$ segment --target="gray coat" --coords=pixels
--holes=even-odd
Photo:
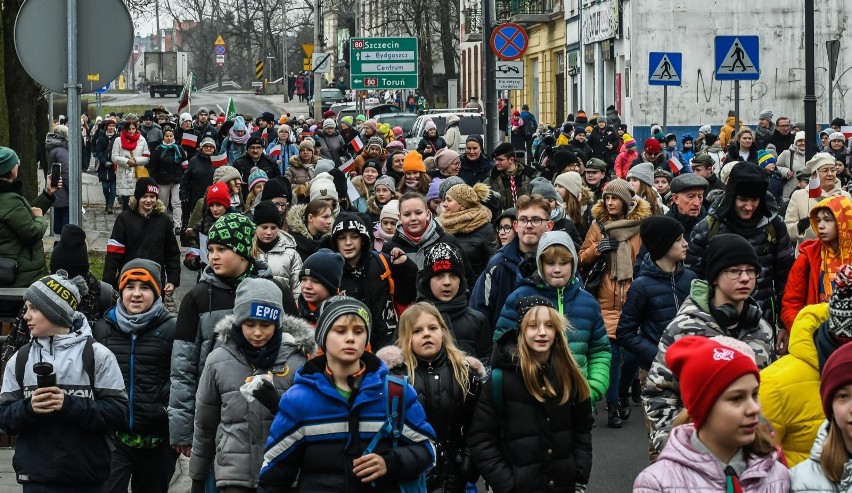
[[[218,488],[236,486],[246,488],[256,488],[266,442],[274,415],[259,401],[248,402],[239,389],[249,377],[257,374],[230,337],[230,329],[234,321],[234,315],[228,315],[217,323],[215,329],[219,346],[212,351],[206,361],[196,396],[195,425],[189,475],[194,480],[205,480],[213,465]],[[292,385],[296,371],[305,363],[307,355],[316,349],[313,330],[304,320],[283,314],[282,319],[283,338],[276,362],[272,369],[274,384],[281,394]]]
[[[341,156],[345,151],[346,143],[345,141],[338,131],[336,131],[330,136],[319,130],[314,138],[320,142],[320,153],[321,157],[334,161],[336,166],[341,165]]]
[[[827,478],[821,466],[820,462],[822,451],[828,432],[829,421],[825,421],[820,428],[811,450],[809,458],[795,466],[791,471],[791,484],[790,489],[791,493],[833,493],[852,492],[852,460],[846,462],[839,482],[835,483]]]

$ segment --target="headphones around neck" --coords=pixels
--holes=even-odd
[[[738,312],[734,306],[728,303],[717,306],[710,304],[710,313],[718,324],[725,329],[733,328],[738,326],[743,327],[757,327],[760,322],[762,315],[762,311],[753,298],[749,297],[746,301],[744,306],[742,312]]]

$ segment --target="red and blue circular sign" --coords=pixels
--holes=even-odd
[[[508,61],[516,60],[522,57],[528,46],[528,35],[525,29],[519,25],[514,23],[502,23],[493,30],[491,35],[490,42],[493,53],[501,60]]]
[[[216,46],[215,44],[214,50],[216,55],[224,55],[226,50],[224,45],[217,44]]]

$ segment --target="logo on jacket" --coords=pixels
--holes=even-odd
[[[734,350],[725,348],[714,348],[713,360],[718,361],[731,361],[735,355]]]

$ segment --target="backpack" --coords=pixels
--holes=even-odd
[[[528,118],[524,119],[524,132],[526,136],[533,136],[537,129],[537,124],[534,117],[531,114]]]
[[[774,251],[774,246],[777,242],[778,236],[776,229],[772,221],[771,220],[764,226],[766,235],[766,248],[772,248]],[[707,215],[708,232],[707,239],[707,243],[709,244],[710,239],[719,233],[721,223],[713,216]]]
[[[405,392],[408,385],[408,376],[386,375],[384,383],[384,394],[387,398],[386,405],[386,420],[383,426],[374,436],[362,455],[367,455],[372,453],[378,443],[382,438],[387,437],[391,439],[393,448],[397,448],[405,421],[404,417],[407,404]],[[426,493],[427,487],[426,475],[422,474],[416,479],[399,483],[400,493]]]
[[[94,341],[93,337],[88,336],[82,353],[83,365],[85,371],[89,379],[91,388],[94,389],[95,381],[95,361],[93,345]],[[18,350],[18,356],[15,363],[15,376],[20,389],[23,391],[24,387],[23,382],[26,365],[28,361],[30,348],[32,343],[27,343]]]

